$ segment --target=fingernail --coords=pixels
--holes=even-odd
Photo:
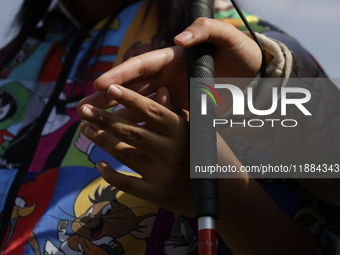
[[[100,172],[104,171],[103,170],[103,168],[100,162],[99,161],[96,165],[96,167],[99,171]]]
[[[163,92],[165,97],[166,97],[167,100],[170,100],[170,96],[167,88],[164,87],[164,88]]]
[[[97,163],[96,166],[96,167],[101,174],[104,170],[103,165],[104,162],[101,161]]]
[[[87,126],[84,131],[85,136],[91,139],[94,139],[97,135],[97,133],[89,126]]]
[[[85,106],[80,114],[80,116],[91,117],[93,117],[93,112],[88,108],[86,107]]]
[[[114,85],[111,85],[109,88],[107,93],[111,96],[111,97],[116,98],[120,97],[122,95],[122,91]]]
[[[170,101],[169,99],[169,95],[168,91],[165,87],[161,87],[159,91],[161,94],[160,102],[158,102],[165,106],[166,103]]]
[[[190,31],[186,30],[176,36],[175,39],[182,42],[182,43],[186,43],[190,41],[193,37],[193,35]]]

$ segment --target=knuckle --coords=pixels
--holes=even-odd
[[[103,135],[104,133],[97,135],[95,143],[101,148],[105,150],[108,146],[108,139]]]
[[[194,24],[200,27],[200,28],[207,29],[211,26],[211,19],[204,17],[200,17],[196,19],[194,23],[196,23]]]
[[[157,117],[155,118],[161,118],[165,115],[164,114],[160,107],[155,103],[149,103],[151,104],[147,105],[146,112],[149,117],[153,118]]]
[[[127,181],[119,183],[119,185],[116,185],[116,189],[117,188],[122,191],[126,193],[131,194],[133,191],[133,184],[132,186],[131,182],[128,182]]]
[[[137,59],[136,57],[136,62],[137,60],[140,68],[139,69],[139,74],[138,72],[139,76],[145,75],[144,74],[146,70],[146,66],[142,57],[138,57]]]
[[[127,152],[123,151],[121,151],[120,158],[121,156],[121,161],[123,162],[127,162],[125,164],[130,161],[130,156]]]
[[[97,114],[94,115],[96,124],[97,125],[103,129],[107,129],[107,128],[110,124],[111,122],[112,124],[112,117],[110,113],[103,111],[102,113],[97,115]]]
[[[93,85],[95,88],[101,85],[102,83],[102,79],[103,78],[99,77],[96,79],[95,80],[93,83]]]
[[[108,174],[105,170],[103,173],[101,173],[102,178],[108,183],[112,184],[113,185],[115,183],[115,179],[112,175]]]
[[[140,132],[133,127],[128,126],[124,126],[126,127],[123,127],[122,132],[124,136],[128,141],[132,142],[136,142],[141,140],[141,136]]]
[[[135,191],[139,190],[139,186],[140,186],[137,178],[133,177],[129,177],[124,181],[120,182],[119,185],[116,185],[116,189],[117,188],[122,191],[129,194],[134,195],[138,197],[139,197],[140,194],[139,194]]]
[[[126,93],[127,93],[126,96],[126,102],[130,107],[135,108],[137,104],[137,99],[138,101],[137,95],[135,93],[131,93],[133,92],[126,90],[128,91],[123,92]]]
[[[111,80],[108,73],[102,75],[96,79],[95,80],[93,83],[94,88],[95,88],[101,91],[101,90],[106,89],[107,85],[111,83]]]

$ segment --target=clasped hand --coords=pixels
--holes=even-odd
[[[231,25],[219,21],[204,18],[200,18],[174,39],[177,46],[154,51],[132,58],[120,65],[108,71],[96,80],[94,86],[98,92],[82,100],[78,106],[79,116],[86,121],[81,125],[81,132],[91,140],[118,160],[140,174],[143,178],[138,178],[118,173],[104,162],[97,163],[97,167],[105,180],[114,186],[121,190],[176,212],[188,215],[192,215],[192,190],[189,172],[189,127],[186,114],[182,111],[188,109],[186,77],[186,69],[185,48],[204,42],[212,42],[215,46],[215,73],[217,77],[254,77],[259,71],[261,64],[261,55],[260,50],[254,41]],[[121,103],[125,108],[112,113],[104,110]],[[143,97],[156,92],[153,98]]]

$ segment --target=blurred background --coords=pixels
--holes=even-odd
[[[321,1],[317,0],[239,0],[238,2],[242,3],[242,7],[249,12],[258,16],[275,25],[299,40],[302,45],[315,57],[328,75],[332,78],[340,78],[340,50],[338,49],[340,42],[340,35],[338,26],[340,26],[340,0],[325,0]],[[0,47],[6,44],[11,38],[15,34],[15,30],[8,30],[15,14],[23,0],[0,0]]]

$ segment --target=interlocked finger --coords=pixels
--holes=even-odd
[[[142,151],[126,143],[106,132],[86,121],[81,124],[80,129],[83,134],[93,142],[112,156],[120,162],[125,165],[142,175],[144,174],[144,169],[149,169],[153,162],[151,157]]]

